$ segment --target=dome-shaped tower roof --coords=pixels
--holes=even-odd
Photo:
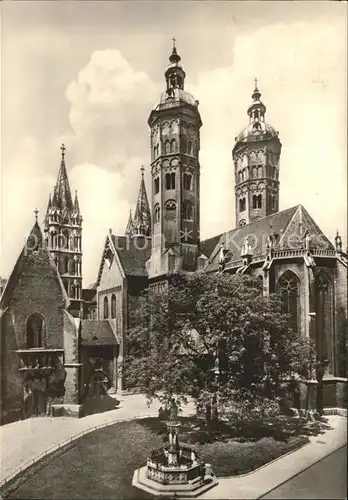
[[[236,138],[236,145],[241,142],[246,142],[267,139],[274,137],[278,137],[278,131],[272,126],[265,121],[266,107],[261,100],[261,94],[258,88],[256,78],[255,81],[255,87],[252,96],[252,102],[247,111],[249,118],[249,124],[240,131]]]

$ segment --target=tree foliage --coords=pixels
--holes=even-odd
[[[174,397],[181,403],[190,395],[198,405],[208,405],[215,401],[222,413],[234,402],[249,400],[251,405],[261,400],[276,401],[282,394],[283,378],[296,376],[303,379],[308,378],[314,354],[313,348],[309,340],[295,333],[289,328],[288,317],[281,314],[278,296],[264,297],[259,280],[248,276],[220,274],[195,273],[191,274],[182,273],[171,277],[166,293],[148,290],[133,314],[133,325],[128,335],[128,353],[124,365],[124,374],[127,387],[137,387],[145,393],[149,400],[157,398],[166,403]]]

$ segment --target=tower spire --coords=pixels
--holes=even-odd
[[[133,221],[132,222],[132,228],[134,232],[134,235],[146,236],[150,236],[151,232],[151,215],[147,196],[144,179],[144,167],[142,164],[141,171],[141,179],[139,192]]]
[[[61,150],[61,162],[56,184],[54,190],[52,201],[52,205],[56,208],[62,210],[73,211],[73,205],[70,187],[68,179],[65,161],[66,147],[63,143],[60,148]]]

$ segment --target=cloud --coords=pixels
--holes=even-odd
[[[346,155],[345,144],[346,130],[345,81],[346,69],[344,29],[342,24],[330,25],[323,23],[296,23],[289,25],[279,24],[262,28],[246,35],[238,34],[235,39],[233,63],[229,66],[200,74],[197,85],[189,88],[200,101],[200,110],[204,125],[201,132],[201,232],[204,238],[234,227],[234,174],[231,151],[234,145],[234,138],[248,122],[246,111],[250,103],[254,77],[258,77],[262,98],[267,107],[266,120],[279,130],[282,145],[280,180],[280,201],[281,209],[300,203],[304,204],[317,221],[322,230],[331,236],[335,233],[334,225],[339,224],[343,233],[346,226],[341,201],[346,199]]]
[[[80,70],[75,80],[70,83],[66,92],[66,96],[70,104],[69,120],[75,137],[76,145],[83,153],[87,161],[100,165],[113,171],[122,171],[131,157],[147,157],[148,151],[148,134],[146,128],[146,123],[156,91],[156,86],[145,73],[134,70],[129,63],[117,49],[108,49],[93,52],[87,65]]]

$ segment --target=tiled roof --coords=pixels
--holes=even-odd
[[[200,253],[204,255],[209,258],[211,255],[217,244],[220,240],[221,235],[223,234],[219,234],[215,236],[207,239],[200,242]]]
[[[223,243],[228,253],[229,263],[240,260],[242,248],[245,243],[247,236],[254,256],[259,255],[265,255],[267,237],[273,231],[275,238],[274,249],[287,248],[292,248],[291,238],[295,236],[294,245],[299,244],[300,224],[302,224],[303,231],[308,230],[313,239],[312,246],[325,246],[325,248],[334,249],[329,240],[324,236],[315,222],[301,204],[268,216],[244,226],[232,230],[217,237],[217,242],[214,251],[211,253],[206,271],[214,271],[218,269],[218,265],[219,251]],[[315,236],[319,236],[318,240]]]
[[[81,320],[81,341],[82,345],[99,346],[97,345],[112,346],[117,345],[118,343],[108,320]]]
[[[151,238],[147,238],[142,236],[134,237],[112,235],[112,241],[113,243],[119,258],[123,269],[126,276],[142,276],[146,277],[148,275],[146,269],[145,264],[150,257],[151,253]]]

